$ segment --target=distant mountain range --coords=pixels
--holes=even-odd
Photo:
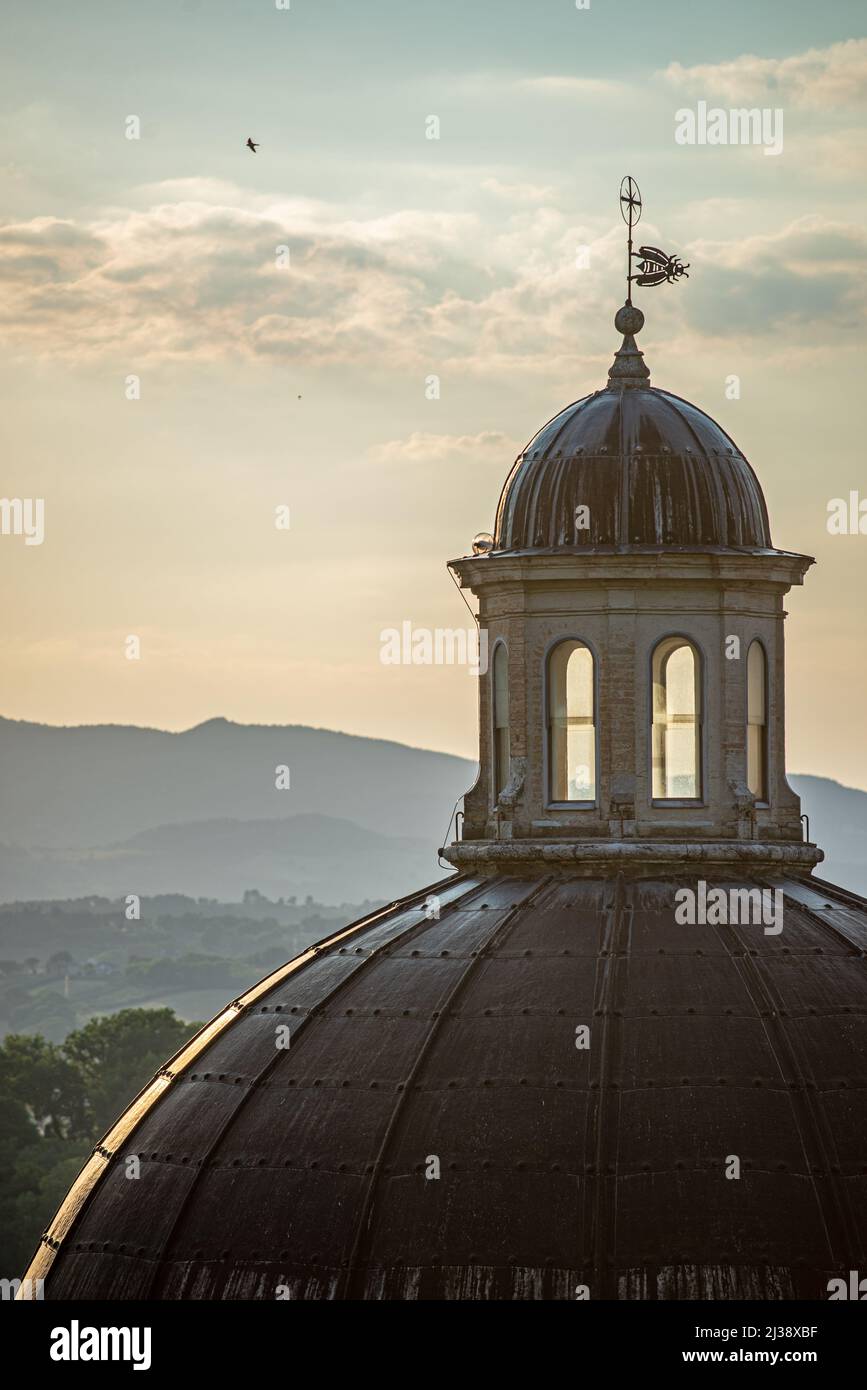
[[[436,859],[455,802],[474,781],[476,768],[464,759],[394,743],[301,726],[247,726],[216,718],[181,733],[114,725],[57,727],[0,718],[0,901],[105,894],[179,892],[236,901],[249,887],[273,897],[309,894],[324,903],[389,899],[445,876]],[[277,790],[277,768],[289,767],[289,790]]]
[[[809,817],[810,838],[825,851],[825,859],[816,870],[817,875],[867,897],[867,792],[845,786],[833,780],[810,775],[790,775],[787,780],[802,800],[802,809]]]
[[[270,899],[294,896],[329,903],[347,900],[343,887],[351,886],[356,901],[392,899],[445,876],[449,868],[438,868],[432,840],[383,835],[341,818],[299,814],[271,820],[214,819],[159,826],[114,844],[100,848],[42,849],[0,846],[0,902],[79,897],[94,894],[114,898],[133,892],[141,896],[172,892],[237,902],[247,889],[256,889]]]
[[[116,725],[57,727],[0,718],[0,840],[23,846],[62,847],[112,844],[156,827],[219,818],[242,820],[282,819],[299,813],[343,817],[383,835],[411,835],[441,845],[452,806],[474,778],[474,768],[464,759],[394,743],[301,726],[239,725],[219,717],[180,733]],[[290,767],[290,790],[275,789],[275,768]]]
[[[250,887],[272,897],[309,894],[324,903],[392,898],[445,875],[436,858],[455,802],[474,782],[476,765],[464,759],[394,743],[299,726],[247,726],[216,718],[179,734],[117,725],[56,727],[0,718],[0,901],[168,891],[235,901]],[[791,776],[811,821],[811,835],[827,852],[820,874],[867,896],[867,793],[815,776]],[[289,790],[276,789],[277,767],[289,767]]]

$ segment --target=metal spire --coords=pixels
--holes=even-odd
[[[682,277],[688,278],[688,265],[654,246],[642,245],[636,253],[633,249],[633,229],[640,219],[643,206],[640,190],[632,176],[624,176],[620,189],[620,208],[622,217],[628,228],[627,251],[627,292],[625,302],[615,317],[615,327],[624,337],[608,375],[610,386],[649,386],[649,371],[635,342],[635,336],[644,325],[644,316],[641,310],[632,305],[631,290],[633,281],[643,287],[652,287],[664,283],[674,283]]]
[[[632,234],[634,225],[640,220],[642,208],[641,194],[637,184],[631,176],[625,176],[621,182],[620,195],[620,206],[621,214],[628,227],[627,268],[627,291],[626,304],[631,306],[631,283],[634,278],[632,274],[633,240]]]

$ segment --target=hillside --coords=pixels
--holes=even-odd
[[[115,725],[62,728],[0,718],[0,901],[171,892],[237,901],[251,887],[273,897],[308,894],[325,903],[391,898],[442,876],[436,857],[455,802],[474,780],[477,767],[466,759],[392,743],[301,726],[247,726],[216,718],[180,734]],[[802,797],[813,837],[827,852],[820,874],[867,896],[867,793],[824,778],[794,774],[789,780]],[[275,769],[282,764],[290,768],[290,790],[275,789]]]
[[[180,733],[116,725],[56,727],[0,718],[0,843],[43,848],[92,847],[118,843],[155,827],[226,818],[238,821],[277,819],[301,813],[341,817],[384,835],[411,835],[434,845],[441,843],[452,806],[474,777],[475,768],[463,759],[398,744],[301,726],[256,726],[215,719]],[[290,790],[275,789],[275,768],[284,765],[290,768]]]
[[[40,850],[0,845],[0,902],[81,897],[92,894],[113,898],[132,893],[149,896],[169,892],[233,902],[253,887],[269,898],[309,895],[320,902],[391,899],[450,873],[437,865],[434,840],[383,834],[337,817],[298,814],[271,820],[213,819],[153,827],[123,841],[99,847]]]

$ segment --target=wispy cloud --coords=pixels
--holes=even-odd
[[[697,241],[689,249],[697,264],[713,264],[715,274],[697,278],[685,303],[690,327],[720,336],[746,334],[752,337],[784,328],[809,325],[809,341],[814,349],[861,331],[867,297],[867,232],[859,226],[811,215],[797,219],[776,233],[749,237],[739,241]],[[803,332],[789,344],[794,347],[805,340]]]
[[[0,275],[8,287],[0,317],[8,343],[35,355],[85,360],[119,352],[127,360],[207,360],[266,355],[303,358],[307,364],[375,362],[394,366],[448,360],[467,364],[494,345],[507,354],[526,343],[530,356],[543,356],[534,317],[573,307],[592,282],[576,273],[574,246],[588,241],[587,228],[571,227],[563,213],[544,206],[511,214],[493,231],[473,214],[404,210],[365,219],[346,217],[342,209],[319,203],[275,203],[197,181],[194,187],[149,190],[164,200],[82,223],[45,217],[0,228]]]
[[[482,373],[552,373],[581,357],[582,323],[611,321],[611,274],[623,253],[620,225],[600,232],[574,222],[561,209],[542,204],[517,206],[493,227],[475,214],[406,209],[368,218],[348,218],[340,207],[310,200],[283,203],[197,182],[195,187],[149,190],[162,200],[80,223],[70,219],[41,218],[0,228],[0,276],[6,284],[0,321],[8,345],[26,355],[84,361],[114,356],[130,371],[143,362],[283,358],[314,366],[342,364]],[[774,235],[702,243],[683,248],[687,260],[714,262],[714,277],[697,277],[681,312],[696,334],[705,331],[697,306],[727,286],[709,334],[724,331],[735,308],[749,297],[751,324],[758,333],[795,314],[812,320],[820,337],[830,332],[833,315],[859,303],[856,269],[864,267],[865,233],[846,222],[803,217]],[[575,253],[586,246],[589,265],[581,269]]]
[[[379,464],[395,464],[432,465],[457,460],[470,463],[492,463],[506,466],[515,457],[521,446],[519,441],[499,431],[483,431],[473,435],[440,434],[428,432],[414,432],[406,438],[391,440],[370,449],[371,460]]]
[[[540,185],[524,182],[511,182],[503,181],[496,177],[488,177],[483,179],[480,186],[483,190],[509,202],[533,203],[550,202],[557,196],[557,192],[551,185]]]
[[[685,92],[706,97],[711,96],[731,103],[752,102],[773,106],[783,102],[812,109],[825,110],[862,104],[867,100],[867,39],[850,39],[821,49],[815,48],[783,58],[765,57],[748,54],[721,63],[686,66],[674,61],[660,74],[667,82]]]

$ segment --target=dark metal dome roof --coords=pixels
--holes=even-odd
[[[609,387],[570,405],[543,427],[516,461],[499,500],[494,550],[514,550],[610,546],[771,549],[768,515],[760,485],[748,462],[724,430],[701,410],[671,393],[644,385],[627,388]],[[576,528],[576,507],[589,507],[589,528]]]
[[[675,926],[672,882],[558,878],[473,880],[458,876],[439,888],[440,920],[430,920],[420,893],[313,948],[237,1001],[165,1068],[102,1143],[44,1239],[46,1298],[274,1298],[281,1284],[296,1298],[573,1298],[576,1284],[588,1284],[591,1298],[825,1298],[827,1280],[864,1266],[865,1039],[867,903],[827,884],[784,881],[786,929],[777,937],[752,927]],[[590,1050],[576,1048],[576,1027],[590,1026]],[[141,1177],[129,1181],[125,1159],[139,1156]],[[731,1154],[741,1159],[741,1179],[726,1179]],[[292,1029],[289,1048],[275,1046],[280,1026]]]

